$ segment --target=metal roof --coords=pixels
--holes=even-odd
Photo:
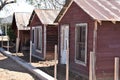
[[[60,21],[61,17],[60,19],[60,16],[63,17],[67,10],[68,8],[69,10],[69,8],[74,1],[80,8],[81,8],[89,15],[94,19],[100,21],[120,21],[120,1],[118,0],[71,0],[71,4],[70,2],[68,6],[67,7],[67,8],[62,7],[64,8],[62,9],[60,14],[59,14],[58,18],[56,18],[55,22]]]
[[[36,9],[34,10],[38,17],[42,23],[43,24],[53,24],[55,19],[56,19],[57,16],[59,12],[58,10],[48,9]]]
[[[28,25],[31,14],[32,13],[24,12],[15,12],[15,16],[14,14],[15,18],[16,24],[18,30],[30,30],[30,27],[26,26]]]

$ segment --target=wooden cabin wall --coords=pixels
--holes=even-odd
[[[31,37],[30,37],[32,40],[32,33],[31,35],[32,29],[32,27],[35,27],[42,26],[42,52],[40,52],[36,51],[36,43],[37,45],[36,41],[33,46],[32,44],[32,54],[33,54],[39,58],[42,59],[44,58],[44,26],[40,21],[40,20],[36,14],[34,12],[34,17],[31,22],[30,25],[30,29],[31,27],[30,33]],[[36,35],[35,34],[35,36],[36,36]]]
[[[22,46],[29,46],[30,42],[30,31],[28,30],[24,30],[20,31],[21,35],[20,33],[21,39]],[[29,43],[29,44],[28,45],[28,43]]]
[[[96,57],[96,71],[97,77],[113,77],[114,72],[113,68],[114,70],[114,58],[116,57],[120,57],[120,22],[116,22],[116,24],[115,24],[111,22],[102,22],[102,24],[100,25],[98,25],[97,38],[97,45],[96,52],[97,50]]]
[[[58,27],[52,26],[48,26],[46,30],[46,34],[47,38],[46,36],[47,43],[46,41],[47,45],[46,46],[46,51],[49,52],[54,52],[54,46],[58,44]]]
[[[94,23],[93,19],[85,12],[76,4],[74,2],[68,10],[67,10],[66,14],[65,14],[60,22],[59,29],[59,41],[60,41],[59,44],[59,49],[60,49],[60,44],[61,46],[60,42],[61,44],[60,38],[61,40],[60,35],[60,28],[62,24],[67,24],[70,26],[69,30],[70,28],[69,33],[69,45],[70,61],[70,70],[71,70],[79,74],[86,75],[88,76],[89,74],[89,55],[91,50],[92,52],[93,48],[93,37]],[[87,23],[88,27],[87,25],[88,30],[87,33],[88,31],[87,42],[87,62],[86,66],[79,64],[81,63],[76,63],[75,58],[75,25],[80,23]],[[59,50],[59,54],[60,54],[60,50]]]

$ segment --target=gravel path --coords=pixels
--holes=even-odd
[[[11,59],[5,56],[0,53],[0,80],[40,80],[38,78],[30,73],[25,69]]]

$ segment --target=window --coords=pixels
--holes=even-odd
[[[32,43],[34,43],[34,27],[32,30]]]
[[[75,40],[76,44],[76,57],[75,55],[76,58],[75,59],[80,62],[85,64],[86,63],[86,59],[87,53],[86,55],[87,51],[86,52],[87,48],[87,24],[83,23],[81,24],[77,24],[76,27],[76,34],[75,32],[76,38],[76,42]]]
[[[36,49],[40,51],[42,51],[42,27],[40,26],[36,28]]]

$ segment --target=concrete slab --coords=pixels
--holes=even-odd
[[[12,53],[4,50],[3,48],[0,48],[0,52],[7,56],[19,64],[23,67],[27,69],[29,71],[35,75],[41,80],[55,80],[53,77],[42,71],[41,70],[34,67],[29,63],[26,62],[20,58],[16,56],[12,56]]]

